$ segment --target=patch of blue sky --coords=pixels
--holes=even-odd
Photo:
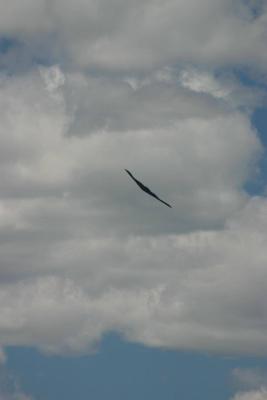
[[[245,184],[244,188],[248,194],[253,195],[265,195],[267,186],[267,86],[259,76],[255,76],[251,71],[243,69],[243,70],[236,69],[233,71],[239,81],[245,86],[253,88],[257,88],[261,90],[266,92],[266,94],[262,104],[254,110],[251,117],[251,121],[252,125],[256,130],[259,138],[263,147],[263,152],[259,160],[258,165],[258,173],[254,176]]]
[[[0,37],[0,54],[5,54],[12,48],[16,47],[18,45],[18,41],[15,39],[7,37]]]
[[[258,162],[257,168],[258,168],[257,174],[250,179],[245,185],[245,189],[248,194],[261,196],[266,195],[267,181],[267,107],[258,107],[253,113],[251,120],[253,126],[257,131],[257,133],[263,147],[263,152]]]
[[[245,189],[247,193],[251,195],[262,196],[266,196],[267,182],[267,108],[258,108],[253,114],[252,121],[253,125],[257,130],[260,139],[263,147],[263,152],[258,162],[256,176],[245,184]]]
[[[219,356],[188,352],[149,348],[141,345],[128,343],[120,339],[117,335],[109,334],[102,341],[97,352],[91,355],[76,357],[44,356],[35,350],[27,348],[11,348],[7,350],[8,358],[7,365],[10,371],[20,378],[20,383],[23,391],[32,395],[34,399],[45,400],[81,400],[86,399],[103,400],[110,399],[145,400],[149,399],[158,400],[173,400],[182,399],[199,400],[203,399],[229,400],[233,395],[236,389],[233,383],[231,373],[234,368],[267,368],[267,359],[240,357],[230,358]]]
[[[243,3],[248,7],[253,18],[258,18],[262,13],[264,5],[265,0],[243,0]]]
[[[55,64],[59,64],[59,57],[55,53],[51,54],[49,47],[48,42],[43,42],[33,48],[31,46],[26,40],[3,36],[0,39],[0,71],[10,76],[22,73],[34,67],[42,65],[47,67]]]

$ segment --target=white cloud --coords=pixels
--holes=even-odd
[[[56,65],[49,68],[41,67],[40,68],[40,73],[44,80],[46,85],[46,89],[51,93],[57,93],[57,89],[58,89],[63,86],[65,82],[65,78],[63,73],[58,65]]]
[[[261,354],[267,346],[266,331],[266,241],[267,201],[263,198],[251,198],[241,189],[256,165],[261,149],[256,133],[251,126],[249,117],[229,103],[227,107],[221,105],[221,99],[214,99],[210,109],[210,95],[196,94],[178,85],[173,89],[169,87],[170,76],[154,75],[133,88],[122,79],[101,78],[70,72],[63,74],[58,66],[13,77],[2,77],[0,84],[1,125],[0,146],[1,165],[0,178],[0,258],[0,345],[34,345],[49,352],[89,351],[106,331],[117,331],[129,339],[150,345],[183,348],[204,349],[229,353]],[[123,170],[127,167],[155,191],[175,206],[171,210],[139,191]],[[172,117],[172,124],[162,113],[156,126],[153,111],[145,121],[139,117],[149,113],[148,98],[159,114],[168,104]],[[169,94],[176,105],[188,101],[181,115],[167,99]]]
[[[207,73],[200,73],[196,70],[191,70],[187,71],[185,70],[181,72],[181,82],[183,86],[187,87],[196,92],[205,93],[209,93],[217,98],[227,98],[231,92],[228,88],[222,85],[211,75]]]
[[[264,96],[264,92],[260,92],[260,90],[252,87],[247,87],[243,86],[230,74],[223,75],[216,77],[214,73],[206,71],[201,71],[197,69],[190,68],[181,71],[179,75],[179,81],[181,82],[182,86],[188,88],[194,92],[199,93],[205,93],[210,95],[217,99],[223,100],[231,106],[234,107],[238,107],[253,108],[263,103]]]

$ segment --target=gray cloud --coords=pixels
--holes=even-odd
[[[246,182],[257,174],[257,164],[262,152],[262,146],[250,120],[251,111],[264,100],[263,91],[240,84],[227,68],[244,65],[257,74],[266,74],[266,30],[267,8],[263,2],[217,0],[135,1],[72,1],[20,0],[7,3],[0,0],[0,31],[2,36],[13,40],[12,45],[3,50],[1,66],[13,74],[0,75],[0,259],[0,346],[13,345],[36,346],[44,351],[57,353],[90,351],[106,331],[114,331],[131,340],[154,346],[200,349],[230,354],[237,353],[261,354],[266,348],[266,227],[267,203],[265,198],[250,197],[243,189]],[[172,211],[142,193],[128,178],[123,169],[128,168],[154,191],[173,205]],[[253,391],[237,393],[234,400],[266,399],[265,388]],[[57,63],[62,66],[34,68],[33,63]],[[19,391],[11,399],[27,399]]]
[[[176,122],[192,117],[203,119],[211,119],[229,114],[234,109],[243,109],[250,111],[263,103],[264,95],[259,89],[246,88],[231,76],[218,79],[211,73],[199,71],[195,69],[184,69],[180,74],[171,69],[167,68],[141,78],[132,76],[119,78],[105,76],[95,77],[77,73],[67,75],[64,87],[67,111],[72,118],[69,130],[69,134],[82,135],[87,135],[91,132],[99,130],[110,131],[127,131],[131,130],[172,128]]]
[[[262,389],[250,391],[246,392],[238,393],[233,397],[233,400],[266,400],[267,398],[267,393],[266,389],[262,388]]]
[[[29,55],[42,58],[44,54],[63,59],[73,66],[129,71],[136,70],[153,69],[167,65],[188,62],[219,67],[244,64],[261,69],[266,72],[266,23],[267,13],[265,3],[258,2],[214,0],[190,1],[179,0],[162,2],[153,0],[139,1],[114,0],[110,1],[67,1],[58,0],[51,2],[46,0],[32,1],[14,1],[8,7],[3,0],[0,3],[1,15],[0,23],[2,35],[20,39]]]
[[[234,380],[234,384],[235,383],[239,386],[244,389],[257,389],[266,386],[267,380],[267,375],[266,371],[259,368],[235,368],[232,372],[232,376]]]
[[[153,116],[147,119],[146,126],[136,127],[135,121],[140,110],[147,108],[147,97],[140,96],[139,101],[132,105],[125,119],[123,103],[129,104],[132,94],[125,94],[117,100],[117,107],[121,111],[112,117],[113,131],[97,125],[96,119],[106,121],[108,112],[104,106],[106,95],[97,89],[82,96],[89,104],[94,102],[96,92],[99,97],[99,107],[87,110],[77,101],[71,100],[78,110],[74,115],[68,110],[69,94],[73,86],[67,85],[66,91],[62,88],[64,77],[55,72],[55,77],[44,81],[35,73],[27,77],[4,79],[0,96],[2,107],[1,129],[2,167],[1,187],[3,213],[2,222],[3,228],[21,227],[47,223],[50,213],[53,221],[56,217],[62,232],[73,229],[73,223],[77,217],[82,230],[89,221],[96,230],[126,234],[130,230],[134,233],[153,233],[158,234],[180,232],[196,229],[222,227],[226,218],[242,206],[247,200],[242,188],[259,156],[261,147],[256,135],[251,128],[249,118],[244,114],[230,108],[215,107],[207,112],[210,102],[203,97],[200,102],[196,101],[193,110],[184,108],[183,119],[173,111],[173,122],[160,118],[161,126],[154,126]],[[151,208],[151,199],[141,195],[123,171],[127,166],[159,193],[166,196],[175,207],[171,215],[168,210],[159,210],[157,206]],[[159,95],[157,100],[159,109],[166,104],[166,98]],[[139,216],[134,215],[137,203],[141,206]],[[87,120],[91,134],[84,132]],[[177,97],[184,94],[177,89]],[[43,210],[44,220],[38,210]],[[117,88],[113,82],[113,94]],[[115,126],[121,126],[121,130],[115,130]],[[151,223],[145,222],[149,216]]]
[[[236,368],[232,371],[232,375],[234,380],[241,388],[235,395],[231,400],[263,400],[267,399],[267,391],[266,387],[267,379],[266,371],[259,368]]]
[[[104,332],[112,330],[119,332],[129,339],[151,345],[169,347],[204,349],[229,353],[262,354],[266,346],[265,324],[266,318],[265,302],[266,256],[264,242],[266,238],[265,215],[267,207],[264,200],[254,199],[226,229],[220,232],[203,232],[162,237],[104,238],[75,238],[53,244],[41,261],[36,256],[36,265],[29,278],[20,279],[0,288],[1,314],[0,327],[2,344],[36,345],[46,351],[87,351]],[[48,270],[46,278],[37,269],[46,262],[53,266],[53,272]],[[250,224],[252,218],[255,225]]]
[[[246,113],[232,102],[231,93],[225,99],[218,98],[205,87],[206,93],[196,94],[189,88],[182,88],[179,82],[173,88],[173,75],[162,72],[126,83],[125,77],[103,80],[95,76],[71,72],[63,73],[57,66],[31,71],[24,75],[1,78],[0,87],[1,122],[0,149],[0,258],[0,345],[29,345],[50,352],[88,352],[106,331],[116,331],[131,340],[154,346],[201,349],[231,353],[261,354],[266,347],[266,329],[267,317],[265,304],[266,226],[267,204],[265,198],[252,198],[243,192],[243,185],[254,171],[261,152],[261,145]],[[137,176],[174,206],[171,210],[145,195],[131,182],[123,170],[126,166],[133,170]]]
[[[0,364],[4,364],[6,360],[6,356],[3,348],[0,348]]]

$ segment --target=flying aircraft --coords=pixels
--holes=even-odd
[[[142,183],[135,178],[129,170],[125,169],[125,170],[129,175],[142,190],[164,204],[169,207],[172,208],[172,206],[161,199],[155,194],[147,187]]]

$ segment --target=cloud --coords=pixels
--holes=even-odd
[[[159,70],[157,74],[141,79],[132,80],[128,77],[121,79],[114,79],[107,76],[96,77],[79,74],[71,74],[67,75],[64,87],[68,115],[72,115],[73,120],[69,131],[77,134],[84,135],[97,130],[121,132],[125,131],[158,129],[175,126],[175,122],[193,116],[197,118],[211,118],[227,113],[227,104],[219,101],[214,103],[208,96],[203,95],[195,96],[188,90],[182,88],[175,76],[170,75],[167,81],[159,72],[165,73]]]
[[[172,110],[173,118],[172,124],[163,114],[155,126],[153,113],[144,121],[138,111],[148,107],[148,92],[157,90],[157,83],[151,84],[144,96],[137,94],[138,101],[132,102],[133,89],[117,96],[117,107],[111,107],[112,103],[105,91],[100,91],[101,82],[95,81],[96,89],[83,91],[80,85],[72,84],[72,75],[63,77],[52,68],[44,80],[35,72],[25,77],[3,78],[0,99],[2,103],[1,129],[2,167],[1,187],[2,197],[2,216],[0,225],[20,228],[31,224],[31,218],[38,219],[39,210],[43,209],[44,214],[52,212],[59,218],[62,228],[76,218],[73,214],[80,212],[85,219],[79,220],[81,224],[88,218],[97,228],[121,232],[131,231],[138,233],[150,231],[158,234],[199,229],[206,225],[206,229],[222,226],[226,218],[242,206],[247,200],[242,188],[259,156],[261,147],[256,135],[251,128],[249,118],[244,114],[232,109],[223,109],[218,105],[209,110],[209,99],[205,102],[205,97],[195,103],[188,100],[189,106],[184,105],[183,119]],[[150,207],[151,200],[139,194],[123,172],[125,167],[131,169],[157,192],[167,197],[175,206],[173,214],[159,213],[157,208]],[[167,97],[159,94],[156,100],[149,94],[157,110],[163,109]],[[139,217],[134,216],[136,201],[142,206]],[[186,95],[177,88],[175,95],[181,102]],[[124,84],[120,82],[112,87],[113,95]],[[97,108],[89,107],[95,101],[96,93],[99,97]],[[144,222],[144,215],[150,215],[151,224]],[[85,86],[92,83],[84,77]],[[110,120],[110,128],[105,128],[106,122]],[[77,93],[78,99],[73,98],[73,91]],[[88,108],[84,106],[83,98],[88,103]],[[125,102],[127,113],[125,117]]]
[[[261,388],[263,389],[253,391],[238,393],[233,397],[233,400],[266,400],[267,398],[267,391],[265,388]]]
[[[0,348],[0,364],[4,364],[6,360],[6,356],[3,348]]]
[[[205,73],[202,74],[197,71],[192,70],[186,71],[187,70],[181,72],[181,82],[183,86],[187,87],[196,92],[209,93],[216,98],[227,98],[230,93],[229,89],[221,85],[215,78],[215,77],[209,74]]]
[[[35,59],[47,54],[58,59],[62,59],[70,65],[74,66],[126,71],[137,70],[149,70],[179,63],[194,63],[218,67],[244,64],[266,72],[266,21],[267,15],[266,6],[260,2],[213,0],[202,0],[198,2],[191,0],[171,0],[163,2],[150,0],[142,1],[113,0],[67,1],[58,0],[51,2],[45,0],[31,1],[33,0],[14,1],[8,7],[4,0],[0,2],[1,17],[0,22],[2,36],[19,39],[27,54]]]
[[[64,89],[68,116],[72,115],[72,123],[69,129],[76,134],[85,135],[95,130],[113,131],[138,130],[173,127],[177,121],[185,120],[191,117],[210,120],[216,116],[224,116],[237,109],[250,111],[264,102],[264,93],[257,88],[245,87],[228,74],[228,77],[216,78],[213,73],[203,72],[196,69],[184,69],[180,72],[169,68],[165,68],[140,78],[133,76],[123,76],[115,79],[107,75],[96,76],[77,73],[66,74]]]
[[[239,390],[232,398],[232,400],[263,400],[267,399],[267,391],[266,387],[267,379],[266,371],[259,368],[235,368],[232,372],[232,377],[234,378],[234,382],[243,390]]]
[[[191,90],[196,93],[205,93],[210,95],[216,99],[221,99],[230,104],[230,106],[248,109],[252,109],[261,104],[263,104],[265,95],[263,91],[261,94],[260,90],[255,88],[242,86],[236,78],[230,74],[223,75],[216,77],[214,73],[206,71],[202,71],[197,69],[190,68],[181,71],[179,75],[179,79],[183,87],[189,88]]]
[[[190,88],[182,87],[171,72],[166,69],[128,83],[124,76],[114,78],[61,70],[58,65],[51,68],[32,69],[24,74],[10,76],[2,75],[0,83],[0,163],[0,255],[2,263],[0,273],[0,346],[19,345],[36,346],[44,351],[57,353],[90,351],[106,331],[115,331],[127,338],[151,346],[198,349],[228,353],[243,353],[260,354],[267,347],[265,327],[267,316],[265,307],[266,269],[266,225],[267,203],[265,198],[249,197],[242,188],[255,170],[262,148],[248,115],[227,99],[215,98],[209,93],[196,93]],[[130,181],[124,170],[125,166],[174,206],[171,210],[145,195]]]
[[[266,371],[262,370],[258,368],[236,368],[232,371],[232,375],[234,379],[235,383],[244,388],[251,389],[258,389],[258,388],[266,386],[267,380],[267,376]]]
[[[255,199],[228,228],[220,232],[203,232],[154,238],[143,237],[125,238],[72,239],[51,245],[46,256],[42,253],[42,260],[38,260],[38,253],[30,278],[23,277],[1,287],[1,313],[0,328],[2,345],[33,345],[50,352],[87,352],[106,331],[117,331],[130,340],[136,341],[152,346],[199,349],[227,353],[261,354],[266,346],[265,328],[266,312],[265,308],[266,258],[265,246],[266,234],[265,217],[267,208],[265,200]],[[50,270],[45,268],[49,262]]]

